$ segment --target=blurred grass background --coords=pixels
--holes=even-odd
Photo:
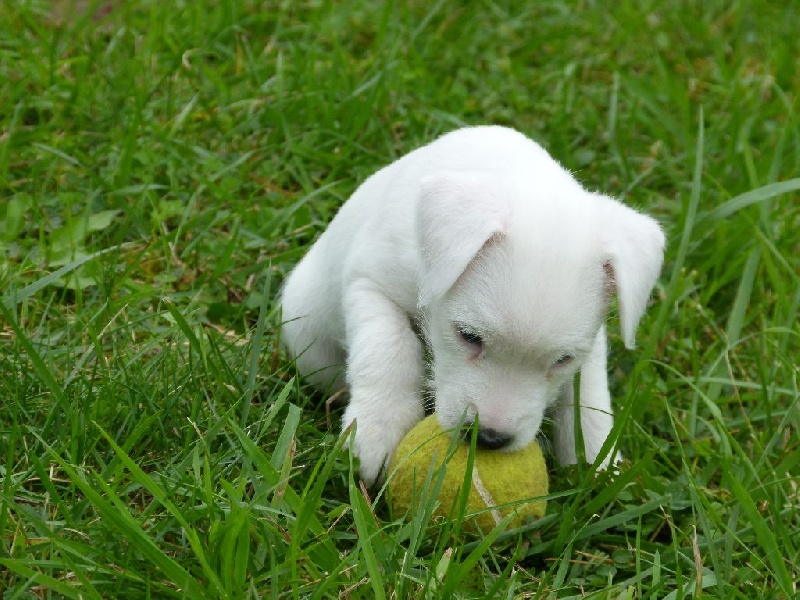
[[[386,1],[55,2],[11,0],[0,5],[0,568],[0,587],[5,598],[212,597],[387,597],[792,598],[800,575],[798,344],[800,301],[800,129],[798,119],[800,7],[795,2],[741,1]],[[612,319],[612,370],[625,463],[619,474],[553,468],[548,516],[524,531],[495,532],[489,541],[466,539],[448,522],[426,523],[423,514],[389,515],[381,494],[364,496],[321,401],[302,385],[277,344],[280,315],[274,300],[281,281],[360,181],[385,164],[453,127],[484,123],[508,124],[534,137],[586,184],[648,211],[664,224],[670,239],[665,270],[634,352],[623,351]]]

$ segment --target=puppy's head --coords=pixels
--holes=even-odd
[[[438,419],[446,430],[479,417],[481,429],[492,433],[483,441],[489,446],[512,450],[526,446],[538,432],[546,410],[567,380],[574,376],[588,356],[603,324],[612,295],[616,293],[623,338],[628,348],[634,345],[634,334],[660,270],[665,236],[655,221],[607,197],[585,191],[570,177],[534,188],[525,181],[500,180],[495,174],[452,173],[425,180],[417,217],[421,263],[420,304],[423,310],[425,333],[433,354],[433,381]]]

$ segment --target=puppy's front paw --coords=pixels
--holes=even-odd
[[[411,418],[396,419],[397,415],[383,415],[377,417],[367,414],[358,414],[351,404],[346,411],[343,421],[345,427],[356,421],[356,427],[355,435],[351,440],[353,453],[360,459],[360,467],[359,474],[362,480],[369,486],[382,482],[386,475],[385,471],[399,443],[403,437],[420,419],[415,415]]]
[[[357,435],[353,443],[353,452],[360,459],[359,476],[369,488],[385,479],[385,473],[394,450],[387,445],[382,447],[375,447],[375,440],[365,443],[362,435]]]

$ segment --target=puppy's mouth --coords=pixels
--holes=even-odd
[[[485,427],[481,427],[475,422],[470,422],[461,426],[459,434],[462,440],[469,444],[474,434],[477,447],[486,450],[499,450],[506,449],[512,445],[514,440],[513,435],[490,428]]]

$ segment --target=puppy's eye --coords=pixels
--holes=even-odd
[[[573,356],[568,354],[564,354],[555,361],[554,365],[557,366],[564,366],[570,363],[574,360]]]
[[[483,339],[480,335],[469,329],[462,326],[458,326],[457,329],[458,334],[462,341],[468,345],[475,351],[480,352],[483,347]]]

